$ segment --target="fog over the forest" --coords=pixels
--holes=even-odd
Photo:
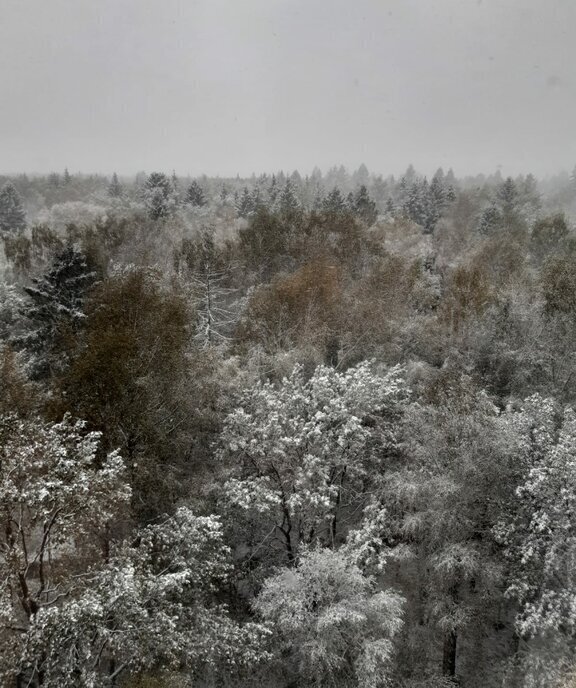
[[[540,175],[574,166],[576,143],[572,133],[576,98],[575,75],[576,44],[571,35],[576,22],[576,4],[571,0],[363,0],[306,0],[99,0],[2,0],[0,7],[0,173],[47,172],[56,169],[127,173],[142,170],[175,168],[179,174],[237,174],[299,168],[303,173],[341,163],[353,169],[363,162],[376,171],[398,173],[410,162],[429,175],[440,165],[463,174],[501,170],[503,174],[532,173]]]

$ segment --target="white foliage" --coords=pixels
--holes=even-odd
[[[576,637],[576,412],[572,409],[558,410],[552,401],[535,396],[527,400],[518,412],[510,411],[511,421],[521,434],[521,445],[524,452],[526,471],[523,479],[516,491],[516,499],[510,521],[500,523],[496,530],[497,535],[506,548],[512,567],[512,578],[507,593],[519,601],[521,609],[517,624],[519,632],[526,637],[547,636],[553,638],[559,634]]]
[[[385,416],[396,411],[407,394],[402,369],[396,368],[380,374],[373,372],[369,363],[364,363],[343,373],[320,365],[309,380],[305,380],[300,367],[278,385],[267,382],[257,385],[246,393],[239,407],[226,418],[221,438],[220,459],[230,466],[229,478],[224,487],[223,502],[226,508],[238,508],[246,512],[263,514],[282,531],[286,540],[294,539],[297,545],[298,534],[326,532],[328,522],[336,518],[340,503],[358,498],[366,482],[376,477],[385,464],[388,450],[395,448],[396,439]],[[371,449],[377,423],[379,444],[377,453]],[[365,422],[369,416],[373,423]]]
[[[266,582],[254,605],[262,617],[271,624],[275,634],[274,644],[297,659],[300,674],[314,680],[316,685],[334,685],[337,679],[345,679],[360,687],[373,688],[386,685],[391,663],[393,646],[392,640],[402,626],[402,614],[403,598],[392,591],[375,592],[373,580],[365,575],[344,550],[337,551],[326,549],[305,551],[295,568],[282,570]]]

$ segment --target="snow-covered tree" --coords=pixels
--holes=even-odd
[[[2,583],[0,590],[0,682],[4,685],[22,673],[42,674],[27,659],[29,644],[40,616],[82,587],[82,576],[93,561],[101,556],[99,551],[107,524],[118,516],[129,499],[130,491],[124,479],[124,463],[115,451],[104,457],[98,457],[99,434],[85,432],[82,423],[67,419],[57,424],[46,423],[39,419],[21,420],[13,416],[1,416],[0,421],[0,577]],[[49,648],[43,647],[40,655],[47,656]]]
[[[244,187],[241,195],[238,200],[237,206],[237,210],[239,217],[248,217],[255,209],[254,198],[247,187]]]
[[[377,219],[376,203],[370,198],[367,188],[363,184],[353,196],[352,206],[355,213],[370,227]]]
[[[121,543],[109,542],[109,527],[128,506],[130,494],[124,462],[116,451],[102,457],[99,449],[100,433],[86,433],[83,424],[66,419],[55,425],[34,419],[24,421],[11,416],[0,417],[0,580],[0,681],[4,686],[17,679],[23,685],[62,688],[111,686],[118,675],[156,669],[177,669],[208,674],[218,661],[227,666],[253,662],[264,654],[260,648],[266,630],[255,624],[239,625],[232,621],[225,606],[218,602],[214,593],[230,573],[229,548],[224,544],[221,525],[216,517],[198,517],[184,507],[159,524],[148,526]]]
[[[301,206],[296,194],[293,182],[289,178],[286,182],[282,191],[277,198],[277,206],[280,213],[286,218],[290,218],[300,210]]]
[[[196,315],[196,339],[204,346],[220,343],[227,340],[233,325],[237,319],[237,315],[230,306],[231,296],[235,290],[225,286],[229,276],[218,259],[218,254],[214,239],[213,229],[205,227],[194,241],[185,241],[183,247],[187,264],[190,271],[190,284],[192,292],[192,298]]]
[[[386,475],[387,486],[381,499],[388,509],[387,532],[392,534],[394,546],[390,554],[402,561],[416,561],[417,580],[408,584],[409,590],[418,591],[416,599],[410,600],[408,627],[421,633],[425,630],[441,639],[436,660],[444,676],[451,680],[470,671],[478,657],[495,651],[494,647],[478,643],[472,656],[461,650],[486,629],[494,635],[494,626],[501,618],[501,598],[498,593],[503,573],[494,535],[490,529],[501,519],[513,492],[518,460],[515,444],[516,434],[485,392],[476,388],[467,377],[447,373],[438,377],[427,394],[428,403],[417,402],[406,411],[405,441],[406,463],[403,469]],[[409,565],[400,569],[401,577],[415,571]],[[427,657],[421,661],[428,663],[435,658]],[[429,641],[422,646],[432,647]]]
[[[25,299],[18,288],[14,285],[0,281],[0,340],[9,341],[17,337],[22,333],[23,323],[23,317],[22,313],[25,307]]]
[[[114,172],[110,183],[108,187],[108,195],[113,198],[119,198],[122,196],[123,190],[118,178],[118,175]]]
[[[12,183],[6,182],[0,190],[0,232],[8,232],[17,233],[23,231],[26,226],[26,218],[22,203],[19,195]]]
[[[502,215],[495,204],[492,204],[482,212],[478,224],[478,229],[479,233],[485,236],[493,236],[501,230],[503,221]]]
[[[516,490],[515,499],[511,504],[507,521],[502,521],[495,529],[500,541],[505,545],[511,568],[507,594],[518,602],[519,608],[516,623],[518,633],[537,654],[547,653],[546,662],[551,665],[569,661],[574,665],[576,658],[574,643],[576,639],[576,481],[576,412],[571,408],[561,409],[551,400],[536,395],[526,399],[519,411],[509,411],[510,421],[519,431],[526,472]]]
[[[151,219],[156,220],[162,219],[168,217],[174,212],[176,205],[176,198],[172,182],[164,173],[154,172],[149,175],[146,181],[144,189],[144,202]]]
[[[368,362],[341,373],[321,365],[308,381],[299,367],[279,384],[267,382],[247,390],[238,408],[226,418],[221,438],[220,460],[229,467],[228,479],[224,486],[223,507],[238,518],[258,519],[253,534],[264,537],[267,532],[280,544],[284,561],[294,562],[301,544],[317,542],[333,545],[341,541],[347,527],[345,515],[355,505],[362,504],[370,484],[377,480],[390,455],[396,448],[396,441],[390,419],[398,410],[407,391],[400,368],[393,368],[385,372],[374,372]]]
[[[510,214],[516,209],[518,200],[518,190],[514,180],[508,176],[498,189],[497,194],[497,198],[500,204],[502,211],[505,215]]]
[[[253,623],[239,624],[231,619],[226,606],[216,601],[215,593],[230,574],[229,549],[223,542],[221,525],[216,517],[198,517],[184,507],[160,524],[148,526],[128,543],[121,545],[100,568],[87,571],[78,591],[58,604],[40,610],[35,616],[28,632],[22,660],[27,674],[42,674],[42,685],[48,688],[74,688],[79,685],[103,688],[112,685],[119,676],[152,671],[181,671],[193,680],[206,679],[218,668],[221,673],[234,672],[237,666],[247,665],[252,667],[265,656],[264,641],[269,632],[263,626]]]
[[[361,688],[382,688],[389,685],[394,646],[393,639],[402,626],[403,597],[391,591],[377,591],[373,579],[364,575],[360,568],[341,550],[324,549],[305,551],[294,568],[285,568],[266,581],[254,605],[259,614],[270,624],[274,633],[272,637],[274,649],[282,659],[287,675],[293,674],[296,663],[298,685],[333,686],[357,686]]]
[[[18,344],[30,354],[32,374],[37,377],[43,377],[58,369],[64,362],[59,346],[59,339],[64,327],[76,332],[84,320],[83,303],[87,291],[94,282],[97,274],[89,268],[85,255],[72,246],[67,246],[56,258],[51,268],[43,277],[32,279],[33,286],[23,288],[28,298],[23,313],[28,323],[27,331],[18,339]]]
[[[321,200],[320,205],[321,208],[324,212],[337,215],[345,212],[347,208],[346,203],[340,191],[337,187],[334,187],[330,193],[326,197]]]
[[[203,190],[199,183],[194,179],[187,190],[186,195],[185,202],[189,204],[194,207],[203,207],[206,203],[205,195]]]
[[[568,224],[564,215],[560,213],[552,216],[542,218],[534,223],[531,234],[531,248],[534,255],[539,259],[543,258],[557,250],[564,239],[568,236],[569,232]]]

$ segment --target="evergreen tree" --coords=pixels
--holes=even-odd
[[[221,187],[219,194],[220,199],[222,203],[226,203],[230,190],[228,187],[228,185],[224,183]]]
[[[109,185],[108,190],[108,196],[115,198],[121,198],[123,191],[116,172],[113,172],[112,179]]]
[[[446,203],[446,192],[444,188],[444,184],[441,177],[437,174],[433,178],[430,184],[430,193],[433,203],[440,211]]]
[[[377,215],[376,204],[369,196],[366,185],[362,185],[355,194],[353,200],[353,208],[356,214],[370,227],[377,220]]]
[[[171,178],[171,186],[172,196],[174,201],[177,206],[180,202],[180,183],[178,178],[174,170],[173,170]]]
[[[369,170],[363,162],[358,169],[352,175],[352,181],[354,185],[359,186],[368,186],[370,179]]]
[[[511,177],[507,177],[498,190],[497,197],[500,203],[502,210],[505,214],[513,213],[516,209],[518,197],[518,191],[515,182]]]
[[[144,198],[149,215],[153,220],[157,220],[168,217],[174,209],[175,201],[171,180],[164,173],[154,172],[148,178],[145,185]]]
[[[195,179],[190,185],[186,193],[186,198],[185,202],[194,207],[201,207],[206,205],[206,201],[204,192],[202,188]]]
[[[26,226],[25,214],[19,194],[13,185],[8,181],[0,190],[0,231],[17,233],[23,231]]]
[[[537,221],[532,228],[531,237],[531,248],[533,253],[536,257],[541,259],[550,253],[555,251],[561,243],[569,234],[569,229],[564,215],[560,213],[553,216],[543,218]]]
[[[269,200],[269,204],[270,208],[275,202],[278,194],[278,186],[276,176],[272,175],[271,181],[267,191]]]
[[[292,182],[288,179],[285,184],[279,199],[279,209],[282,215],[286,217],[290,217],[300,209],[300,204],[295,194]]]
[[[340,214],[346,211],[346,203],[340,191],[337,187],[335,186],[325,199],[323,199],[322,208],[326,213],[335,214]]]
[[[457,185],[457,181],[453,170],[450,168],[446,174],[445,178],[445,182],[447,186],[451,186],[455,188]]]
[[[489,236],[494,235],[502,226],[502,216],[495,204],[493,204],[483,211],[478,226],[478,230],[482,235]]]
[[[254,203],[252,195],[247,187],[244,187],[242,194],[239,199],[237,205],[238,216],[245,218],[249,216],[254,210]]]
[[[258,208],[263,206],[264,202],[261,191],[259,187],[255,187],[252,191],[251,197],[252,209],[254,213]]]
[[[417,181],[409,185],[406,196],[406,200],[404,203],[404,210],[407,216],[414,222],[422,226],[425,226],[427,217],[426,199],[423,191],[424,191],[422,183]]]
[[[69,184],[71,180],[71,176],[69,173],[68,168],[65,168],[63,176],[63,181],[64,185],[68,185]]]
[[[428,189],[428,209],[426,223],[426,228],[428,232],[432,232],[435,228],[437,223],[448,200],[446,191],[441,177],[438,172],[433,178]]]
[[[43,277],[32,280],[33,286],[23,288],[29,300],[23,310],[23,315],[27,318],[29,325],[28,331],[16,342],[31,355],[31,371],[34,378],[43,378],[63,367],[65,356],[61,350],[61,336],[65,329],[77,331],[85,317],[82,309],[85,294],[97,276],[89,267],[84,254],[69,245],[56,258],[52,267]]]

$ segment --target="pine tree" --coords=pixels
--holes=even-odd
[[[334,187],[322,203],[322,208],[326,213],[333,214],[340,214],[346,211],[346,203],[340,191],[337,187]]]
[[[352,175],[352,181],[354,185],[361,186],[368,186],[370,179],[370,175],[368,169],[363,162],[358,169]]]
[[[60,185],[60,177],[61,176],[54,172],[49,174],[48,178],[48,182],[51,187],[58,188]]]
[[[358,190],[354,196],[353,203],[353,207],[356,214],[370,227],[377,220],[377,215],[376,204],[369,196],[366,185],[362,185]]]
[[[277,180],[275,175],[272,175],[271,181],[267,191],[269,202],[269,207],[272,207],[275,202],[279,192]]]
[[[150,217],[154,220],[158,220],[168,217],[174,209],[175,201],[172,184],[169,178],[163,173],[155,172],[150,174],[145,184],[144,199]]]
[[[295,194],[292,182],[287,180],[281,193],[279,199],[279,209],[282,215],[286,217],[290,217],[300,209],[300,204]]]
[[[502,226],[502,215],[494,203],[491,206],[484,210],[479,221],[478,228],[479,233],[485,236],[495,235]]]
[[[25,214],[19,194],[13,185],[8,181],[0,190],[0,231],[16,233],[24,230],[26,226]]]
[[[29,300],[22,312],[29,324],[28,331],[16,342],[31,355],[31,366],[32,376],[38,379],[45,377],[63,367],[65,357],[59,352],[60,336],[64,328],[74,331],[78,330],[84,318],[83,303],[86,292],[95,281],[96,275],[89,267],[84,254],[69,245],[56,258],[52,267],[43,277],[32,280],[33,286],[23,288]]]
[[[121,198],[123,191],[116,172],[113,172],[112,179],[109,185],[108,190],[108,196],[115,198]]]
[[[404,210],[407,216],[414,222],[425,227],[427,215],[426,200],[422,183],[417,181],[408,186],[406,200],[404,204]]]
[[[202,188],[195,179],[190,185],[186,193],[186,197],[185,202],[194,207],[201,207],[206,205],[206,201],[204,192]]]
[[[444,178],[437,172],[428,188],[428,209],[425,227],[428,232],[433,232],[447,202],[447,194],[442,179]]]
[[[68,168],[65,168],[63,176],[63,181],[64,185],[68,185],[72,179],[70,174],[69,173]]]
[[[505,214],[513,213],[516,208],[518,197],[518,191],[515,183],[511,177],[507,177],[498,190],[497,197],[500,202],[502,210]]]
[[[176,205],[180,204],[181,189],[180,188],[180,182],[174,170],[173,170],[171,178],[171,186],[172,196]]]
[[[247,218],[254,210],[253,199],[252,195],[247,187],[244,187],[242,194],[239,199],[237,205],[237,210],[239,217]]]

